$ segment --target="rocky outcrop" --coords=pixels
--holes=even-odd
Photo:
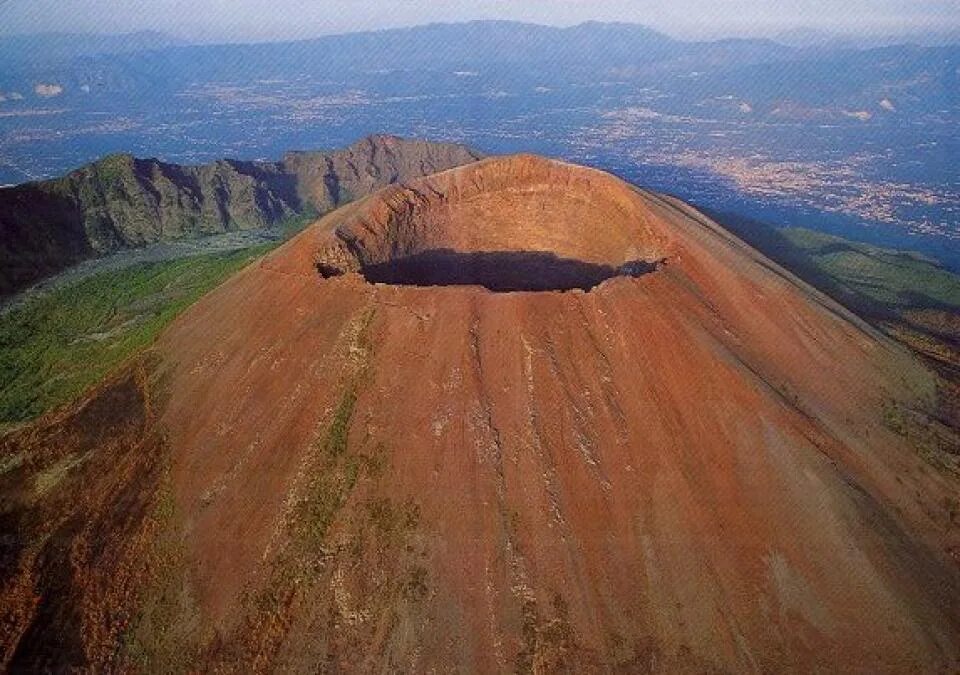
[[[244,162],[224,160],[201,166],[185,166],[115,154],[60,178],[0,190],[0,296],[9,294],[84,259],[152,243],[269,226],[295,214],[313,210],[321,213],[399,180],[407,180],[477,160],[478,154],[462,146],[411,141],[387,136],[373,136],[341,151],[288,153],[282,162]]]

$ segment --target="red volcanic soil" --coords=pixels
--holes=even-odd
[[[428,671],[737,671],[950,672],[960,668],[960,483],[909,430],[936,401],[937,380],[913,357],[683,203],[633,188],[605,173],[532,157],[494,158],[392,188],[337,211],[197,303],[166,332],[156,348],[150,403],[129,406],[153,424],[170,469],[152,480],[158,508],[142,525],[104,526],[107,540],[153,536],[136,601],[87,593],[69,605],[81,616],[110,607],[125,618],[114,653],[83,640],[62,658],[75,665],[126,664],[153,669]],[[44,633],[65,622],[23,603],[7,664],[57,664],[38,655]],[[148,433],[127,423],[115,433],[128,444]],[[73,575],[86,580],[98,558],[88,554]],[[21,566],[44,578],[42,566],[24,553]],[[84,547],[98,541],[84,529]]]

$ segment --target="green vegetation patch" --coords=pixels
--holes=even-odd
[[[794,246],[806,254],[821,271],[851,291],[881,305],[900,307],[921,307],[960,308],[960,277],[944,269],[934,261],[917,254],[886,249],[801,228],[786,228],[780,232]]]
[[[0,429],[29,420],[76,398],[128,358],[151,344],[165,326],[190,305],[235,272],[272,248],[273,243],[242,250],[137,265],[118,271],[103,272],[75,284],[32,299],[0,317]]]
[[[190,664],[199,662],[200,645],[209,638],[208,631],[201,631],[197,600],[188,581],[187,551],[170,479],[168,459],[164,459],[164,467],[151,513],[147,517],[146,528],[152,538],[144,564],[145,572],[137,599],[138,608],[127,624],[121,636],[122,656],[125,666],[139,672],[157,672],[182,673],[190,672]]]
[[[338,406],[324,442],[324,451],[331,455],[338,456],[344,453],[347,447],[349,430],[357,398],[354,388],[349,388],[344,394]]]

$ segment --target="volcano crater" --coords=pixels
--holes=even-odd
[[[356,209],[326,232],[313,264],[322,279],[358,272],[368,283],[413,286],[479,286],[494,292],[588,291],[616,276],[638,277],[656,271],[667,259],[668,238],[656,230],[639,193],[605,173],[531,156],[518,156],[492,159],[383,191],[358,204]]]

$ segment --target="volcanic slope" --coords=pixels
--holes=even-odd
[[[20,586],[7,586],[8,665],[93,665],[128,661],[149,668],[366,671],[740,671],[943,672],[960,668],[960,586],[957,475],[891,426],[891,414],[923,415],[937,399],[936,380],[914,357],[684,204],[635,189],[607,174],[526,155],[486,160],[386,189],[331,214],[194,305],[164,333],[150,362],[65,417],[6,439],[7,452],[79,443],[62,490],[97,490],[86,467],[104,452],[117,453],[124,503],[122,511],[94,499],[97,526],[61,526],[52,545],[16,558]],[[88,435],[72,429],[118,391],[133,402],[130,421],[101,423],[102,450],[84,450]],[[48,582],[58,555],[72,565]],[[30,605],[30,582],[42,598]]]

